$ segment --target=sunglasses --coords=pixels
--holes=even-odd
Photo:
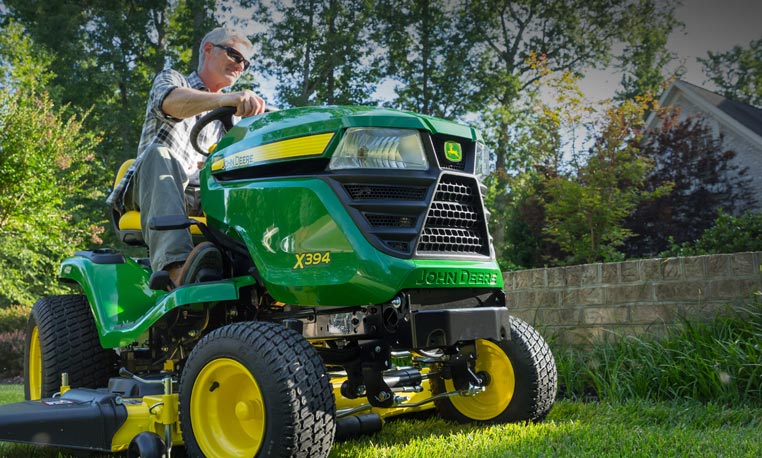
[[[218,44],[214,44],[213,46],[224,50],[229,58],[238,64],[243,64],[244,71],[248,69],[251,63],[241,55],[238,51],[231,47],[223,45]]]

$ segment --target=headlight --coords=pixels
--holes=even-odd
[[[474,173],[482,182],[486,179],[492,171],[491,162],[491,151],[486,145],[478,141],[476,145],[475,162]]]
[[[370,128],[348,128],[329,163],[329,170],[365,168],[380,169],[390,168],[412,170],[425,170],[429,167],[419,131],[410,129]]]

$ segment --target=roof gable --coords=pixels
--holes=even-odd
[[[676,80],[663,94],[659,101],[659,106],[672,106],[680,93],[703,111],[711,115],[720,122],[726,125],[762,148],[762,110],[753,106],[740,102],[732,100],[710,91],[682,80]],[[646,125],[648,130],[654,129],[657,118],[656,113],[652,112],[648,117]]]

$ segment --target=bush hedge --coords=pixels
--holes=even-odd
[[[11,378],[23,375],[25,336],[25,331],[19,330],[0,333],[0,378]]]
[[[0,333],[7,333],[13,331],[25,329],[28,319],[30,311],[30,307],[15,305],[3,308],[0,307]]]

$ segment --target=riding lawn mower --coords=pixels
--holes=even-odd
[[[541,421],[549,411],[556,395],[557,371],[551,350],[536,329],[509,314],[501,275],[492,246],[481,178],[489,171],[489,152],[476,129],[440,119],[382,108],[333,106],[286,109],[246,118],[233,125],[229,106],[213,111],[197,121],[191,141],[208,158],[199,175],[204,216],[168,215],[150,220],[152,230],[190,229],[195,238],[221,252],[222,270],[202,269],[193,282],[172,288],[166,272],[152,272],[147,258],[127,256],[112,248],[81,251],[61,263],[59,279],[76,287],[80,294],[43,297],[33,306],[27,329],[24,402],[0,406],[0,440],[152,458],[177,454],[212,457],[327,456],[335,439],[377,432],[390,417],[429,410],[454,422],[493,423]],[[129,245],[143,245],[138,211],[130,211],[113,217],[119,238]],[[197,134],[210,122],[223,122],[228,132],[208,153],[196,145]]]

